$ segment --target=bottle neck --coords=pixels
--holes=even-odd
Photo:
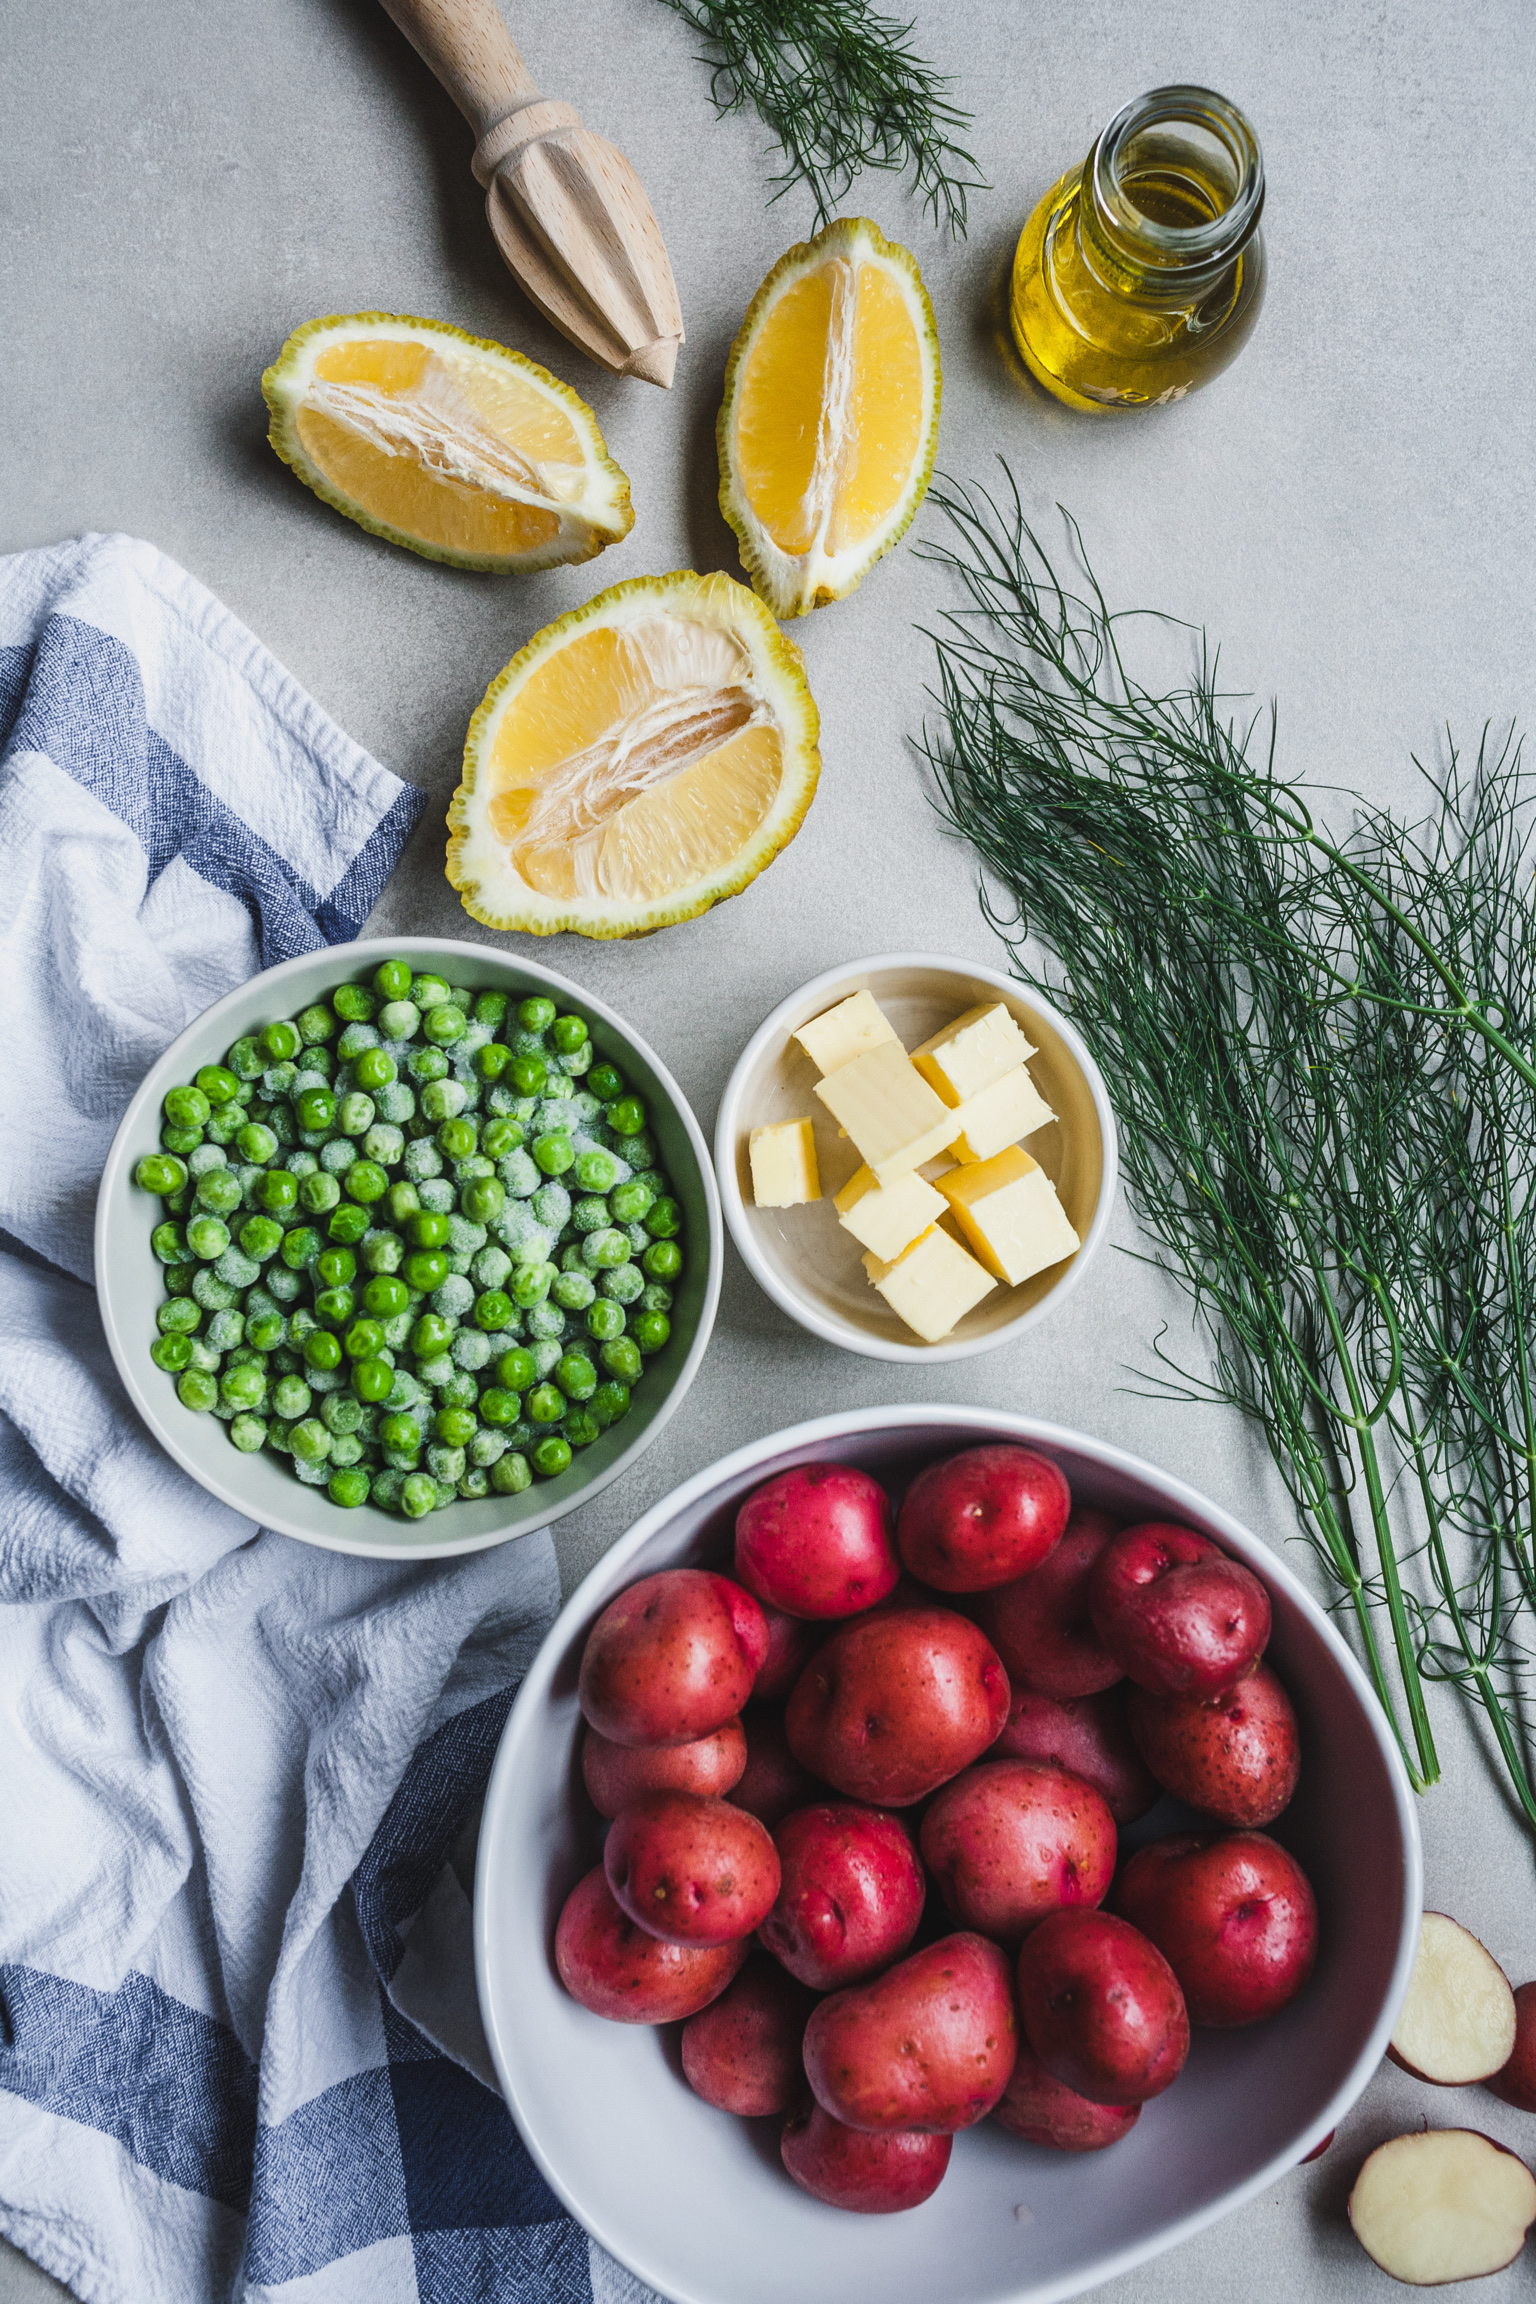
[[[1083,168],[1077,229],[1085,263],[1109,292],[1143,301],[1184,305],[1200,302],[1228,277],[1257,230],[1264,200],[1263,162],[1257,140],[1242,112],[1211,90],[1181,85],[1157,89],[1127,105],[1101,132]]]

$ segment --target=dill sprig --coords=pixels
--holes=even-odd
[[[1514,737],[1428,778],[1432,805],[1418,824],[1344,794],[1345,831],[1330,833],[1305,789],[1276,770],[1274,718],[1233,721],[1204,635],[1183,685],[1150,687],[1131,668],[1130,618],[1111,613],[1090,571],[1063,583],[1031,531],[1010,473],[1003,500],[942,484],[932,491],[955,540],[930,549],[968,596],[936,630],[939,718],[923,739],[947,820],[973,843],[985,868],[981,900],[1022,978],[1062,1004],[1096,1052],[1117,1109],[1128,1193],[1158,1264],[1183,1284],[1210,1351],[1209,1371],[1188,1372],[1155,1340],[1161,1390],[1235,1405],[1258,1423],[1344,1610],[1419,1788],[1439,1776],[1426,1684],[1452,1681],[1484,1712],[1522,1812],[1534,1827],[1530,1613],[1536,1602],[1536,920],[1531,901],[1531,788]]]
[[[874,13],[867,0],[663,0],[709,42],[713,100],[722,115],[751,104],[782,150],[786,164],[773,180],[778,200],[797,182],[809,187],[815,202],[815,230],[831,221],[855,179],[865,168],[907,174],[934,218],[959,237],[966,231],[968,193],[986,188],[972,154],[959,142],[972,117],[949,100],[949,83],[910,46],[913,25]]]

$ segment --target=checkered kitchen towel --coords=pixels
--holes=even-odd
[[[493,2086],[474,2003],[463,1851],[511,1693],[558,1600],[549,1535],[442,1568],[341,1559],[260,1530],[204,1495],[152,1443],[115,1380],[89,1283],[94,1185],[119,1114],[147,1066],[194,1015],[264,963],[356,936],[424,801],[342,736],[220,604],[145,543],[90,537],[0,562],[0,962],[5,1018],[0,1129],[0,1563],[0,2232],[94,2304],[471,2304],[605,2304],[643,2294],[594,2250],[541,2183]]]

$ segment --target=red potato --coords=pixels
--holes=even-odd
[[[1507,2103],[1526,2111],[1536,2111],[1536,1982],[1523,1984],[1515,1990],[1516,2030],[1514,2047],[1506,2063],[1486,2084],[1493,2093]]]
[[[1049,1913],[1075,1905],[1096,1906],[1109,1890],[1116,1862],[1116,1828],[1104,1800],[1083,1779],[1059,1768],[1015,1760],[989,1760],[962,1773],[939,1792],[925,1811],[920,1834],[921,1853],[948,1907],[962,1925],[1014,1946]]]
[[[614,1742],[627,1746],[687,1744],[709,1735],[739,1713],[768,1651],[768,1627],[757,1601],[733,1581],[708,1571],[681,1569],[645,1577],[619,1595],[599,1617],[585,1643],[578,1684],[580,1706],[589,1724]]]
[[[1019,2040],[1007,1957],[1000,1949],[975,1933],[955,1933],[905,1959],[874,1981],[833,1994],[818,2004],[807,2027],[804,2046],[805,2071],[819,2104],[845,2125],[871,2131],[914,2129],[950,2134],[982,2120],[1000,2099],[1012,2070]]]
[[[855,2130],[834,2119],[818,2104],[808,2101],[786,2121],[781,2140],[782,2163],[794,2182],[817,2199],[834,2207],[865,2214],[895,2213],[917,2207],[933,2195],[947,2170],[953,2147],[952,2136],[927,2132],[889,2131],[878,2135]]]
[[[681,2057],[685,2077],[694,2092],[719,2109],[747,2118],[787,2113],[805,2094],[801,2042],[816,1996],[768,1958],[753,1956],[724,1993],[685,2025],[681,2038]]]
[[[1092,1621],[1106,1648],[1133,1681],[1157,1696],[1207,1699],[1217,1696],[1254,1670],[1271,1636],[1271,1607],[1264,1586],[1252,1572],[1195,1531],[1173,1524],[1150,1522],[1126,1528],[1105,1547],[1094,1568],[1089,1590]]]
[[[749,1947],[745,1941],[716,1947],[687,1947],[666,1943],[636,1926],[614,1901],[602,1866],[597,1866],[578,1883],[567,1899],[556,1927],[556,1967],[567,1992],[592,2013],[616,2022],[654,2025],[692,2017],[725,1990],[745,1962]]]
[[[581,1752],[582,1773],[587,1792],[599,1814],[610,1819],[643,1793],[655,1790],[682,1790],[712,1797],[722,1796],[738,1782],[748,1761],[746,1739],[739,1720],[732,1720],[706,1737],[689,1744],[660,1747],[635,1747],[616,1744],[589,1727],[584,1730]]]
[[[1183,1997],[1171,1967],[1149,1940],[1125,1920],[1103,1911],[1077,1909],[1053,1914],[1028,1936],[1018,1959],[1019,2011],[1024,2038],[1051,2075],[1091,2101],[1112,2106],[1144,2102],[1162,2093],[1181,2072],[1189,2050],[1190,2028]]]
[[[1104,1800],[1117,1826],[1129,1824],[1149,1812],[1162,1796],[1162,1789],[1147,1767],[1130,1732],[1122,1689],[1116,1688],[1077,1698],[1058,1699],[1015,1687],[1008,1720],[990,1755],[993,1759],[1014,1758],[1066,1768],[1092,1786]]]
[[[774,1835],[781,1866],[781,1888],[774,1908],[759,1928],[759,1940],[790,1974],[820,1991],[833,1991],[870,1977],[905,1953],[922,1917],[926,1885],[910,1831],[893,1813],[848,1802],[830,1802],[801,1809],[785,1818]]]
[[[1284,1688],[1270,1668],[1261,1664],[1247,1679],[1215,1700],[1160,1699],[1135,1686],[1127,1694],[1128,1717],[1134,1739],[1159,1783],[1186,1803],[1232,1826],[1256,1828],[1270,1824],[1288,1805],[1299,1778],[1299,1740],[1295,1714]]]
[[[1021,2042],[1014,2070],[993,2115],[1003,2127],[1027,2141],[1061,2151],[1086,2152],[1101,2150],[1127,2135],[1140,2117],[1141,2104],[1109,2105],[1096,2103],[1076,2093],[1050,2074],[1026,2042]]]
[[[994,1742],[1005,1722],[1009,1703],[1008,1681],[996,1652],[976,1626],[949,1609],[917,1608],[871,1616],[837,1632],[808,1664],[789,1700],[785,1725],[790,1748],[800,1762],[847,1796],[884,1806],[909,1806],[978,1758]]]
[[[913,1574],[942,1593],[973,1593],[1004,1586],[1036,1568],[1057,1545],[1066,1527],[1071,1506],[1070,1489],[1058,1466],[1035,1450],[1006,1443],[968,1449],[925,1468],[907,1491],[897,1519],[897,1543],[903,1562]]]
[[[1192,2024],[1226,2028],[1257,2022],[1279,2012],[1306,1984],[1315,1963],[1318,1934],[1317,1907],[1309,1881],[1293,1857],[1268,1836],[1253,1830],[1218,1835],[1181,1833],[1146,1846],[1130,1857],[1115,1888],[1115,1909],[1150,1939],[1174,1969]]]
[[[768,1650],[753,1685],[752,1697],[755,1702],[782,1702],[788,1695],[823,1636],[818,1627],[771,1606],[763,1605],[763,1613],[768,1627]]]
[[[750,1494],[736,1515],[735,1574],[756,1598],[791,1615],[816,1620],[843,1618],[875,1604],[894,1588],[899,1570],[888,1497],[876,1481],[854,1467],[831,1462],[804,1464],[775,1476]]]
[[[615,1818],[604,1847],[604,1869],[616,1903],[635,1923],[665,1941],[691,1946],[730,1944],[751,1934],[772,1908],[780,1887],[780,1864],[770,1834],[756,1818],[728,1802],[685,1792],[657,1792],[643,1795]]]
[[[1061,1540],[1034,1571],[1013,1583],[978,1596],[969,1612],[997,1649],[1013,1684],[1059,1699],[1070,1699],[1106,1690],[1124,1677],[1098,1636],[1089,1613],[1088,1590],[1092,1571],[1114,1532],[1114,1522],[1105,1514],[1079,1506],[1073,1510]]]
[[[789,1749],[782,1713],[752,1706],[744,1716],[742,1724],[748,1746],[745,1771],[728,1796],[731,1804],[748,1810],[772,1831],[784,1816],[825,1796],[827,1786],[803,1768]]]

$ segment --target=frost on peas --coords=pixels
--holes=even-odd
[[[297,1067],[293,1062],[285,1060],[269,1066],[263,1074],[259,1084],[260,1093],[270,1103],[291,1094],[297,1075]]]
[[[345,1137],[359,1138],[365,1135],[374,1123],[375,1106],[371,1096],[359,1090],[351,1090],[342,1097],[337,1109],[337,1124]]]
[[[601,1275],[599,1286],[603,1295],[621,1305],[631,1304],[641,1297],[646,1287],[644,1275],[638,1265],[632,1262],[625,1262]]]
[[[478,1290],[498,1289],[511,1269],[511,1259],[501,1247],[487,1244],[475,1257],[472,1266],[472,1276]]]
[[[222,1366],[222,1354],[207,1344],[204,1338],[194,1336],[189,1339],[191,1350],[189,1366],[192,1370],[207,1374],[216,1373]]]
[[[363,1454],[363,1444],[355,1434],[342,1434],[334,1440],[329,1463],[334,1468],[345,1468],[358,1463]]]
[[[441,1177],[443,1164],[441,1156],[429,1137],[412,1141],[406,1146],[403,1162],[406,1177],[418,1184]]]
[[[670,1312],[674,1301],[673,1290],[660,1283],[651,1282],[643,1287],[640,1297],[641,1309],[646,1312]]]
[[[349,1382],[349,1376],[345,1369],[340,1367],[333,1369],[310,1369],[308,1377],[312,1390],[318,1393],[327,1393],[338,1390]]]
[[[205,1310],[212,1312],[233,1308],[237,1302],[236,1289],[218,1278],[212,1267],[204,1266],[195,1273],[191,1293],[195,1301]]]
[[[403,1043],[413,1039],[420,1025],[421,1011],[414,1001],[407,999],[388,1002],[379,1014],[378,1025],[382,1037],[386,1042]]]
[[[405,1413],[415,1408],[424,1399],[424,1386],[409,1370],[396,1368],[393,1386],[382,1405],[385,1415]]]
[[[191,1177],[198,1178],[214,1169],[223,1168],[227,1163],[227,1155],[218,1144],[204,1142],[195,1147],[187,1156],[186,1165]]]
[[[571,1212],[571,1222],[577,1234],[588,1234],[608,1228],[612,1222],[607,1200],[600,1196],[590,1195],[577,1200]]]
[[[443,1408],[474,1409],[478,1398],[478,1386],[474,1376],[469,1372],[455,1368],[452,1374],[438,1390],[439,1402]]]
[[[450,1348],[451,1357],[459,1368],[466,1371],[475,1371],[485,1366],[490,1358],[490,1342],[485,1334],[475,1329],[463,1329],[454,1338]]]
[[[535,1379],[541,1381],[548,1377],[563,1355],[563,1343],[558,1340],[542,1338],[532,1342],[530,1349],[534,1365]]]
[[[593,1302],[596,1292],[592,1281],[585,1271],[575,1269],[561,1272],[551,1287],[551,1295],[557,1304],[567,1311],[581,1311]]]
[[[323,1399],[320,1416],[326,1427],[333,1435],[355,1433],[359,1427],[362,1412],[361,1405],[350,1392],[338,1392]]]
[[[405,1148],[405,1140],[402,1130],[397,1126],[376,1121],[369,1129],[363,1143],[363,1156],[385,1167],[396,1165],[402,1160]]]
[[[430,1301],[434,1312],[447,1319],[455,1320],[462,1319],[470,1310],[474,1300],[474,1290],[469,1278],[451,1275],[432,1293]]]
[[[337,1044],[337,1053],[342,1062],[351,1062],[367,1050],[377,1048],[381,1043],[382,1035],[374,1024],[355,1022],[347,1024]]]
[[[425,1451],[427,1466],[433,1477],[441,1482],[455,1482],[462,1476],[466,1463],[465,1451],[462,1447],[433,1442]]]
[[[229,1309],[212,1314],[206,1332],[206,1343],[212,1352],[221,1353],[231,1350],[243,1343],[245,1322],[238,1310]]]
[[[237,1289],[247,1288],[260,1276],[261,1266],[256,1260],[247,1256],[236,1247],[230,1246],[223,1251],[214,1264],[214,1271],[218,1279]]]
[[[429,1081],[420,1093],[419,1105],[422,1116],[435,1126],[459,1116],[464,1112],[468,1099],[464,1083],[446,1077]]]
[[[304,1461],[294,1455],[292,1460],[295,1475],[304,1484],[319,1487],[326,1487],[331,1476],[329,1460],[317,1463]]]
[[[329,1140],[319,1152],[320,1167],[329,1174],[340,1176],[352,1165],[359,1156],[355,1145],[344,1137]]]
[[[452,1380],[455,1373],[454,1363],[447,1352],[442,1352],[429,1359],[417,1362],[417,1374],[422,1383],[436,1389]]]
[[[512,1151],[499,1163],[497,1172],[508,1193],[516,1199],[526,1199],[538,1190],[543,1182],[541,1172],[527,1150],[519,1148]]]
[[[453,1168],[453,1180],[460,1188],[475,1180],[495,1176],[495,1163],[484,1155],[476,1153],[456,1161]]]
[[[415,1116],[416,1102],[414,1091],[404,1082],[398,1080],[377,1091],[375,1101],[379,1119],[400,1129]]]
[[[547,1299],[529,1309],[526,1323],[529,1336],[539,1342],[562,1338],[566,1329],[566,1317],[558,1304]]]
[[[466,1452],[471,1464],[480,1468],[487,1469],[496,1463],[507,1450],[509,1444],[505,1433],[487,1428],[480,1428],[468,1444]]]
[[[450,1181],[440,1176],[428,1176],[419,1180],[418,1187],[423,1212],[440,1215],[449,1215],[455,1204],[454,1189]]]
[[[572,1204],[570,1192],[556,1180],[543,1183],[533,1196],[531,1205],[536,1218],[558,1236],[571,1218]]]
[[[285,1266],[275,1264],[268,1267],[265,1274],[266,1286],[273,1297],[280,1303],[291,1303],[300,1293],[303,1285],[301,1275]]]
[[[301,1181],[306,1177],[319,1172],[319,1162],[314,1149],[300,1149],[290,1151],[285,1164],[288,1171]],[[318,1141],[323,1142],[322,1136]]]
[[[383,1323],[385,1346],[392,1351],[399,1351],[405,1347],[411,1328],[414,1324],[414,1314],[408,1311],[388,1317]]]
[[[531,1124],[531,1133],[536,1137],[545,1133],[558,1132],[570,1135],[574,1113],[569,1102],[553,1098],[547,1095],[537,1100]]]

